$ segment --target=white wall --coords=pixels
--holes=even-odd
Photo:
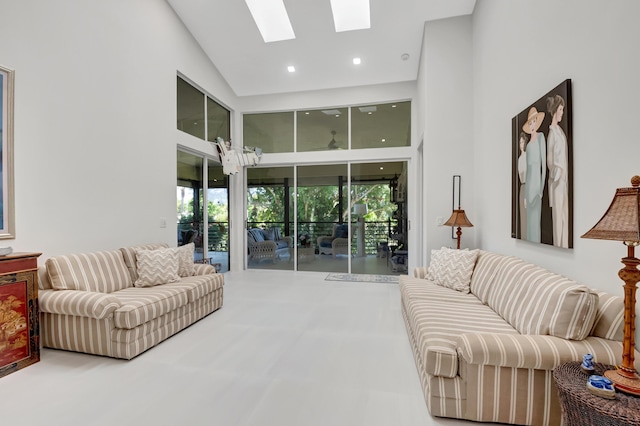
[[[165,1],[152,0],[92,2],[80,0],[36,0],[22,1],[0,0],[0,64],[15,70],[15,196],[16,240],[0,241],[0,245],[12,245],[16,251],[42,251],[45,258],[57,254],[116,248],[125,245],[153,241],[176,242],[175,214],[176,210],[176,142],[182,137],[176,129],[176,72],[181,71],[232,108],[237,99]],[[160,217],[167,218],[167,228],[160,228]]]
[[[479,246],[496,252],[513,254],[597,288],[622,295],[622,282],[617,276],[621,258],[627,254],[622,243],[581,239],[581,235],[597,222],[607,208],[617,187],[629,186],[630,177],[640,173],[640,147],[637,124],[640,114],[638,70],[640,66],[638,52],[640,4],[637,0],[620,0],[613,2],[594,0],[528,0],[524,1],[484,0],[477,3],[473,19],[473,59],[474,115],[475,210],[473,216]],[[573,107],[574,193],[574,250],[566,250],[510,238],[511,186],[511,118],[568,77],[572,80]]]
[[[437,226],[437,218],[441,216],[445,222],[452,213],[452,175],[461,175],[461,205],[471,222],[476,226],[478,214],[474,201],[474,173],[472,131],[473,118],[471,48],[471,16],[466,16],[427,22],[425,28],[418,84],[419,100],[417,130],[418,138],[422,137],[424,141],[423,211],[424,243],[425,260],[417,264],[426,266],[432,250],[444,246],[456,248],[456,241],[452,239],[451,227]],[[462,229],[461,247],[475,247],[475,227]]]

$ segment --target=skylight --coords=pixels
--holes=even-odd
[[[369,0],[331,0],[331,4],[335,28],[336,32],[366,29],[370,28],[370,7]]]
[[[285,7],[283,0],[245,0],[255,22],[263,38],[266,43],[285,40],[294,39],[295,35]]]

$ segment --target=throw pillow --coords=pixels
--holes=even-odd
[[[195,244],[191,243],[186,245],[179,247],[175,249],[177,255],[178,263],[178,276],[183,277],[193,276],[195,267],[194,262],[194,254]]]
[[[432,250],[431,262],[428,269],[427,278],[435,283],[435,284],[465,293],[470,293],[470,281],[478,254],[480,250],[463,250],[449,249],[444,247],[439,250]]]
[[[138,278],[134,283],[134,287],[147,287],[179,281],[178,270],[178,257],[174,248],[170,248],[155,250],[136,250],[136,259]]]
[[[271,241],[275,240],[275,233],[273,228],[270,228],[262,230],[263,236],[265,241]]]

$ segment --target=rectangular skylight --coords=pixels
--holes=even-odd
[[[369,0],[331,0],[331,4],[335,28],[336,32],[366,29],[370,28],[370,7]]]
[[[283,0],[245,0],[255,22],[263,38],[266,43],[285,40],[294,39],[295,35],[284,4]]]

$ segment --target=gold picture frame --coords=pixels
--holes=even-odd
[[[13,152],[14,133],[13,129],[14,119],[14,87],[15,71],[0,65],[0,169],[0,177],[1,181],[0,188],[0,239],[10,239],[15,238],[14,221],[15,214],[14,193]]]

